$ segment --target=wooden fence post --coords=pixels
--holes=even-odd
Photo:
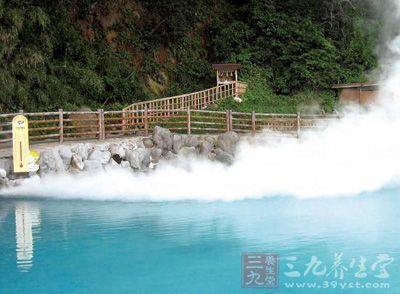
[[[102,125],[102,140],[105,140],[106,136],[105,125],[105,116],[104,111],[105,110],[101,109]]]
[[[233,127],[232,118],[232,111],[230,110],[226,110],[226,126],[227,132],[232,131]]]
[[[229,124],[230,126],[229,121],[229,110],[226,110],[225,121],[226,119],[226,130],[228,133],[229,129]]]
[[[300,112],[297,112],[297,138],[301,137],[300,136],[301,122]]]
[[[104,113],[103,109],[99,109],[97,110],[98,114],[98,118],[99,136],[99,140],[103,140],[105,139],[105,135],[104,118]]]
[[[256,114],[254,110],[251,114],[251,120],[252,130],[252,134],[255,135],[256,131]]]
[[[125,110],[123,109],[122,115],[122,119],[121,124],[122,122],[122,126],[121,131],[122,129],[122,135],[125,135],[127,122],[129,122],[126,119],[127,115]]]
[[[189,106],[187,109],[187,134],[190,135],[191,133],[191,111]]]
[[[230,110],[229,113],[229,131],[233,131],[233,119],[232,110]]]
[[[148,110],[147,105],[145,105],[144,114],[144,122],[145,136],[148,136],[149,132],[148,123]]]
[[[64,140],[64,134],[63,117],[63,109],[59,109],[59,143],[62,144]]]

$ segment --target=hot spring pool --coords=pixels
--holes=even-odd
[[[205,203],[191,202],[134,203],[16,198],[0,198],[0,293],[283,293],[400,293],[400,222],[399,189],[389,189],[384,191],[347,198],[299,200],[287,197],[266,198],[261,200]],[[276,257],[277,264],[267,274],[264,265],[251,272],[249,261],[265,262],[260,258]],[[266,285],[261,277],[277,278],[274,289],[262,288]],[[242,286],[260,286],[261,290]],[[244,253],[251,253],[246,262]]]

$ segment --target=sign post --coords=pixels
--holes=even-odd
[[[13,145],[13,170],[15,175],[24,176],[28,176],[29,174],[28,164],[29,148],[28,122],[28,119],[22,115],[18,115],[13,118],[12,123]]]

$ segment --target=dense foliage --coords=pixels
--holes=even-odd
[[[356,0],[244,0],[240,1],[218,0],[112,0],[0,0],[0,112],[7,112],[20,109],[33,110],[75,109],[84,105],[94,108],[117,108],[133,102],[173,94],[178,94],[211,86],[215,83],[210,64],[214,62],[239,62],[243,64],[242,78],[250,82],[250,92],[245,96],[246,103],[242,107],[249,110],[257,105],[273,111],[294,111],[298,105],[316,102],[328,110],[332,109],[334,96],[331,92],[314,92],[329,88],[332,83],[359,81],[365,79],[365,74],[376,66],[374,50],[378,24],[370,10]]]

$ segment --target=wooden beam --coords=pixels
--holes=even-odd
[[[62,144],[64,140],[63,131],[64,133],[63,124],[63,109],[59,109],[59,143]]]

